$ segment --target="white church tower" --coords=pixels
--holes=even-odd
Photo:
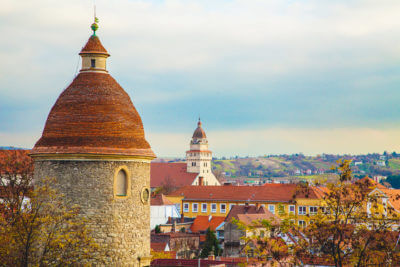
[[[187,168],[187,173],[198,173],[197,178],[193,181],[192,185],[220,185],[219,181],[216,178],[212,172],[211,166],[212,154],[208,147],[208,141],[205,133],[201,126],[203,126],[199,118],[198,126],[194,132],[190,144],[190,150],[186,152]]]

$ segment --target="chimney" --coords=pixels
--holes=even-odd
[[[198,185],[201,186],[203,186],[203,180],[204,178],[203,177],[199,177]]]
[[[184,215],[182,211],[181,217],[181,221],[180,219],[181,223],[184,223]]]
[[[244,212],[246,215],[249,208],[249,203],[246,202],[244,208]]]

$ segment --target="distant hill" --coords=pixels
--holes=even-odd
[[[22,148],[10,146],[0,146],[0,150],[30,150],[26,148]]]
[[[387,153],[381,154],[356,155],[330,155],[326,154],[314,156],[304,156],[303,154],[283,155],[272,155],[256,157],[242,157],[213,159],[213,171],[233,178],[238,177],[257,177],[261,178],[282,177],[288,177],[293,176],[297,177],[318,176],[326,174],[334,174],[335,170],[331,168],[336,166],[336,162],[340,159],[347,159],[352,160],[352,165],[353,173],[356,177],[371,176],[379,176],[400,175],[400,156],[395,153],[389,154]]]

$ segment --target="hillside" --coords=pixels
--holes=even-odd
[[[248,157],[242,158],[238,157],[226,159],[227,158],[217,159],[213,159],[213,171],[217,176],[232,179],[238,179],[259,178],[263,180],[272,178],[276,179],[283,178],[288,179],[297,178],[302,180],[307,179],[330,179],[336,176],[335,171],[331,168],[336,165],[337,160],[344,158],[352,160],[352,166],[354,177],[372,176],[387,176],[400,174],[400,157],[395,153],[390,154],[384,153],[385,154],[351,155],[332,155],[324,154],[313,157],[300,154],[286,155],[274,155],[258,157]]]

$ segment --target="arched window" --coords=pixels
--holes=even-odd
[[[117,173],[116,180],[115,187],[116,185],[115,192],[116,196],[127,196],[128,185],[128,181],[126,172],[122,169]]]

